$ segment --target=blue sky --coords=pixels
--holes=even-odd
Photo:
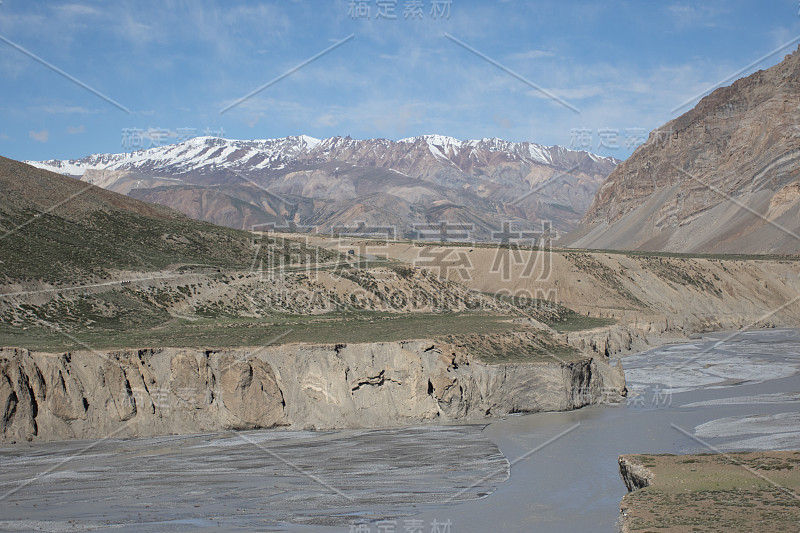
[[[585,149],[625,159],[641,135],[688,110],[702,93],[763,56],[800,37],[800,7],[797,0],[676,2],[398,0],[338,1],[307,0],[264,2],[149,1],[67,2],[1,0],[0,15],[0,154],[17,159],[75,158],[98,152],[123,152],[209,133],[237,139],[270,138],[293,135],[401,138],[434,132],[462,139],[492,137]],[[351,35],[349,40],[224,113],[220,110]],[[773,65],[798,46],[796,42],[742,72],[739,77]],[[128,110],[121,109],[30,57],[31,53]],[[535,87],[557,96],[561,103],[548,97]],[[691,104],[675,112],[676,107],[691,99]]]

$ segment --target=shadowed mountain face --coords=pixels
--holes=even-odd
[[[796,51],[779,64],[765,71],[759,71],[703,98],[694,109],[652,132],[647,143],[638,148],[630,158],[616,168],[599,190],[579,228],[565,239],[571,246],[654,251],[729,253],[800,253],[800,94],[800,51]]]
[[[488,239],[507,219],[521,226],[533,226],[546,219],[558,231],[572,230],[587,208],[598,186],[619,161],[568,149],[492,139],[465,141],[433,135],[395,141],[381,139],[365,140],[338,137],[320,140],[304,136],[272,140],[238,141],[207,137],[197,138],[182,143],[130,153],[94,155],[79,160],[32,162],[35,166],[59,172],[143,200],[170,206],[194,218],[245,230],[266,223],[306,225],[325,232],[338,225],[353,225],[363,221],[372,226],[394,225],[398,235],[414,235],[414,225],[448,222],[474,225],[473,238]]]

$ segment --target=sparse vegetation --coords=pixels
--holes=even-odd
[[[633,458],[653,472],[655,481],[649,486],[626,495],[622,505],[627,511],[626,526],[632,532],[665,531],[733,532],[770,531],[796,531],[800,518],[800,502],[795,495],[800,487],[800,452],[781,452],[681,455],[638,455]]]
[[[479,293],[429,272],[395,260],[347,262],[339,252],[308,246],[301,240],[253,234],[191,220],[174,211],[96,189],[69,178],[40,172],[10,160],[2,160],[2,184],[7,195],[0,206],[0,228],[6,231],[0,251],[0,272],[9,287],[0,304],[0,343],[49,350],[138,346],[236,346],[280,342],[365,342],[441,336],[465,346],[488,362],[533,361],[554,356],[567,360],[579,354],[541,333],[531,337],[530,317],[562,333],[610,325],[611,319],[587,317],[549,300]],[[635,303],[613,272],[588,254],[568,253],[569,258]],[[26,180],[41,182],[39,192],[19,185]],[[492,245],[469,244],[470,249]],[[435,245],[462,246],[459,242]]]
[[[640,256],[636,258],[643,266],[663,279],[667,280],[679,286],[690,286],[695,288],[700,291],[718,296],[722,296],[722,291],[720,287],[701,273],[697,272],[693,267],[695,263],[684,258],[670,259],[665,260],[665,257]]]
[[[543,332],[532,332],[528,331],[494,335],[477,334],[473,333],[441,336],[438,339],[466,349],[467,353],[488,364],[556,362],[563,362],[576,360],[585,357],[579,351],[567,345],[558,342]]]
[[[583,271],[588,273],[604,283],[618,294],[637,306],[642,306],[646,305],[635,296],[621,283],[620,278],[613,270],[588,254],[584,253],[571,252],[564,253],[564,257],[572,263],[576,267]]]
[[[559,321],[548,322],[549,326],[560,333],[580,331],[602,327],[615,324],[616,320],[610,318],[594,317],[588,316],[569,310],[566,314],[561,316]]]
[[[383,342],[416,338],[432,338],[449,331],[467,334],[486,335],[530,330],[524,324],[514,323],[507,316],[467,313],[436,314],[420,313],[399,315],[387,313],[361,311],[312,316],[278,315],[261,318],[215,318],[190,321],[178,318],[169,318],[158,324],[149,323],[149,327],[104,329],[83,327],[78,331],[68,332],[42,326],[24,329],[0,325],[0,337],[4,346],[19,346],[42,351],[60,351],[84,349],[87,345],[97,349],[129,347],[204,347],[215,348],[299,342],[314,343],[330,343]]]

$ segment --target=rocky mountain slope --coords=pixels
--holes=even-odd
[[[29,162],[36,166],[75,177],[124,194],[173,207],[194,218],[243,229],[266,223],[307,225],[326,232],[336,225],[353,225],[359,220],[370,225],[395,226],[397,234],[413,236],[415,224],[437,223],[442,220],[475,225],[473,237],[486,240],[508,219],[522,224],[551,219],[556,230],[567,231],[573,228],[585,211],[597,187],[619,161],[580,151],[493,139],[463,141],[434,134],[395,141],[382,139],[360,140],[338,137],[320,140],[305,136],[268,140],[238,141],[203,136],[177,144],[128,153],[93,155],[78,160]]]
[[[639,147],[630,158],[616,168],[598,191],[579,228],[563,241],[573,247],[723,253],[800,253],[800,103],[800,51],[795,51],[779,64],[718,89],[702,99],[695,108],[652,132],[647,143]]]

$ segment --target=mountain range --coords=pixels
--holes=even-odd
[[[574,228],[588,207],[598,186],[620,161],[557,146],[547,147],[528,142],[514,143],[495,138],[465,141],[438,135],[428,135],[393,141],[382,139],[358,140],[343,136],[321,140],[306,136],[266,140],[233,140],[201,136],[181,143],[125,153],[92,155],[76,160],[27,161],[34,166],[64,174],[138,199],[169,206],[193,218],[240,229],[249,229],[266,224],[305,226],[326,233],[335,227],[392,226],[397,236],[420,237],[420,228],[446,222],[471,225],[470,238],[486,240],[507,221],[521,228],[541,228],[540,221],[550,221],[557,232],[566,232]]]
[[[248,142],[203,136],[177,144],[126,153],[93,155],[76,160],[53,160],[28,163],[149,202],[168,206],[196,219],[243,230],[266,225],[298,226],[323,232],[362,233],[390,228],[395,236],[430,237],[443,221],[460,225],[467,239],[488,240],[508,221],[519,229],[536,229],[540,221],[550,221],[557,234],[566,234],[557,243],[579,248],[722,254],[791,254],[800,252],[800,51],[795,51],[778,64],[713,91],[688,112],[652,131],[648,139],[624,162],[580,151],[493,139],[463,141],[435,134],[397,140],[334,137],[322,140],[306,136]]]

